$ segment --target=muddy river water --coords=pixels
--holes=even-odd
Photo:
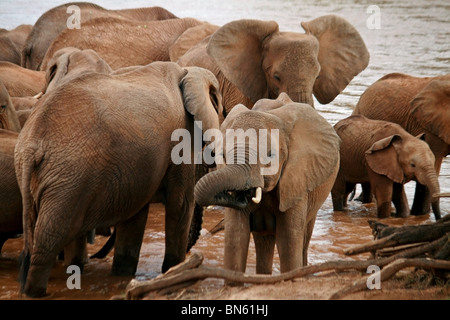
[[[400,72],[418,76],[434,76],[450,73],[450,4],[447,0],[425,1],[349,1],[276,0],[226,1],[212,0],[207,2],[178,0],[170,1],[106,1],[93,1],[107,8],[118,8],[160,5],[181,17],[189,16],[220,25],[232,20],[243,18],[251,18],[277,21],[282,31],[301,31],[300,22],[310,20],[325,14],[336,14],[346,18],[358,29],[365,41],[371,55],[370,65],[350,83],[345,90],[329,105],[321,105],[316,101],[316,109],[333,125],[338,121],[350,115],[362,92],[372,83],[387,73]],[[351,246],[371,240],[372,236],[367,220],[376,218],[376,209],[373,204],[365,205],[353,201],[349,203],[349,210],[345,212],[333,212],[330,196],[319,210],[309,249],[309,264],[335,259],[353,259],[362,257],[346,257],[342,251]],[[82,277],[81,290],[69,290],[66,285],[68,275],[64,267],[58,262],[52,272],[48,290],[52,299],[107,299],[116,294],[121,294],[130,277],[119,278],[108,276],[112,260],[111,253],[106,259],[90,261]],[[151,208],[136,278],[141,279],[153,278],[160,273],[164,250],[164,232],[163,207],[157,203]],[[2,0],[0,12],[0,28],[11,29],[22,23],[33,24],[40,15],[50,8],[65,2],[55,0],[37,3],[29,0]],[[221,208],[213,208],[205,213],[202,235],[193,249],[203,252],[207,264],[221,266],[223,261],[223,231],[211,236],[208,231],[224,217]],[[22,247],[22,238],[7,241],[0,258],[0,299],[18,299],[17,266],[16,260]],[[420,224],[434,221],[433,215],[420,217],[390,218],[383,221],[389,224]],[[444,161],[439,179],[442,192],[450,192],[450,160],[448,156]],[[450,198],[441,198],[441,209],[444,216],[450,212]],[[95,244],[89,246],[89,252],[94,253],[107,239],[98,236]],[[255,256],[251,245],[247,272],[254,272]],[[406,185],[407,194],[411,204],[414,191],[414,181]],[[221,285],[219,280],[208,280],[200,284],[206,288]],[[274,264],[274,273],[278,272],[279,265],[276,257]]]

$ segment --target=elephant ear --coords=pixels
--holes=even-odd
[[[403,183],[404,179],[404,174],[399,162],[397,152],[393,145],[395,143],[401,143],[402,139],[400,135],[393,135],[377,141],[366,151],[365,156],[368,165],[375,173],[386,176],[393,181],[399,183]]]
[[[209,129],[219,129],[219,119],[218,115],[222,112],[223,108],[222,101],[222,97],[219,90],[219,84],[215,76],[208,70],[198,67],[186,67],[187,74],[182,79],[180,83],[180,88],[182,92],[185,109],[193,116],[195,121],[201,121],[203,132]]]
[[[429,131],[443,140],[446,144],[450,144],[450,80],[433,80],[420,92],[414,97],[410,103],[412,107],[411,114],[422,124],[423,128]]]
[[[237,20],[229,23],[218,29],[211,37],[207,47],[207,51],[227,79],[236,86],[248,97],[255,103],[261,97],[267,96],[267,86],[265,74],[262,65],[263,40],[279,30],[276,22],[270,21],[248,20]]]
[[[288,156],[281,173],[281,176],[278,184],[279,210],[284,212],[291,208],[305,197],[308,197],[308,193],[325,182],[335,170],[339,159],[339,152],[340,140],[332,126],[315,110],[310,106],[306,104],[296,103],[291,103],[268,112],[279,117],[286,126],[284,130],[288,136]]]
[[[313,92],[318,101],[323,104],[331,103],[337,95],[341,93],[354,77],[367,67],[369,60],[369,53],[363,40],[358,31],[346,20],[335,15],[325,15],[310,21],[300,23],[307,34],[311,34],[317,38],[319,42],[319,50],[318,59],[321,66],[321,70],[313,88]]]

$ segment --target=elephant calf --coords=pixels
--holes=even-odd
[[[195,198],[197,203],[204,206],[216,204],[226,206],[225,217],[225,268],[245,272],[250,235],[252,232],[255,243],[257,264],[256,273],[271,273],[275,243],[279,254],[281,272],[286,272],[307,264],[307,252],[317,212],[330,192],[339,168],[339,140],[331,125],[308,104],[295,103],[283,92],[276,100],[260,99],[251,110],[242,105],[235,106],[221,125],[222,136],[226,134],[223,154],[226,159],[225,164],[219,164],[219,168],[200,179],[195,188]],[[228,132],[240,132],[250,135],[247,139],[229,137]],[[216,151],[216,162],[220,161],[221,153]],[[257,139],[252,139],[252,132],[258,133]],[[270,133],[270,138],[263,133]]]
[[[354,115],[340,121],[335,125],[335,129],[342,141],[340,150],[341,160],[339,172],[332,190],[332,198],[334,211],[342,211],[346,207],[347,197],[357,183],[369,184],[377,202],[377,214],[379,218],[385,218],[391,216],[391,200],[396,208],[397,216],[407,217],[410,211],[403,185],[411,180],[415,180],[425,185],[431,190],[431,194],[439,193],[439,186],[438,177],[434,168],[435,158],[427,143],[422,140],[423,135],[415,137],[408,133],[399,125],[386,121],[369,119],[361,115]],[[436,219],[440,218],[438,199],[434,199],[432,206]]]

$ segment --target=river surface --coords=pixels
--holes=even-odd
[[[329,105],[320,105],[316,100],[315,107],[332,125],[350,115],[360,96],[368,86],[387,73],[400,72],[418,76],[433,76],[450,73],[450,4],[447,0],[425,1],[331,1],[257,0],[245,1],[237,0],[183,1],[179,0],[165,1],[130,1],[107,0],[94,2],[106,8],[113,9],[149,6],[162,6],[180,17],[192,17],[220,25],[236,19],[247,18],[277,21],[282,31],[303,31],[299,23],[327,14],[335,14],[344,17],[356,27],[361,34],[371,55],[369,66],[352,81],[343,92]],[[309,263],[313,264],[336,259],[360,259],[368,256],[345,257],[343,251],[351,246],[372,240],[371,230],[366,220],[376,218],[376,209],[373,204],[365,205],[353,201],[349,203],[349,210],[345,212],[334,212],[329,196],[318,213],[309,249]],[[48,289],[53,299],[109,299],[112,295],[120,294],[130,279],[108,276],[112,260],[111,253],[107,258],[87,264],[82,275],[82,290],[69,290],[66,285],[68,275],[60,263],[56,264],[51,276]],[[164,250],[164,208],[158,204],[152,206],[149,217],[137,273],[137,279],[150,279],[160,274]],[[11,29],[21,24],[32,24],[47,10],[66,1],[0,0],[0,28]],[[208,265],[221,266],[223,261],[223,231],[212,235],[207,232],[224,217],[221,208],[213,208],[205,213],[202,235],[193,249],[202,252]],[[7,241],[0,258],[0,299],[18,299],[17,269],[16,260],[22,247],[22,238]],[[420,217],[396,218],[384,219],[385,223],[398,225],[434,222],[433,215]],[[439,179],[442,192],[450,192],[450,161],[448,156],[444,161]],[[255,263],[254,250],[251,244],[247,271],[253,274]],[[441,198],[441,209],[444,216],[450,212],[450,198]],[[89,245],[89,253],[95,252],[107,240],[99,236],[95,245]],[[200,285],[206,289],[221,286],[221,281],[207,280]],[[414,191],[414,181],[406,185],[407,195],[411,205]],[[277,256],[274,262],[274,273],[278,273],[279,264]]]

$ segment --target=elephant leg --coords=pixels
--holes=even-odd
[[[347,202],[348,196],[354,188],[355,184],[353,184],[346,182],[344,178],[341,176],[339,174],[335,181],[333,187],[331,191],[333,207],[334,211],[344,211],[347,206]]]
[[[302,203],[297,204],[292,208],[277,215],[276,234],[276,244],[280,259],[280,271],[283,273],[297,268],[303,266],[304,257],[303,256],[304,251],[306,226],[307,204],[303,202],[308,202],[305,199]]]
[[[250,237],[250,223],[249,214],[246,212],[226,207],[224,217],[225,238],[224,255],[224,268],[245,273]],[[230,285],[237,285],[234,283],[226,283]]]
[[[195,171],[192,165],[179,165],[169,168],[167,173],[166,186],[166,198],[167,200],[165,208],[165,253],[162,268],[163,273],[172,267],[184,261],[186,254],[188,243],[188,239],[195,205],[194,200]]]
[[[255,245],[256,255],[256,274],[272,274],[273,259],[275,246],[275,235],[271,234],[266,234],[258,232],[253,232],[253,236]]]
[[[67,220],[57,209],[47,208],[43,205],[35,225],[33,239],[33,246],[31,252],[27,251],[23,251],[22,264],[22,268],[24,276],[21,281],[24,285],[22,291],[26,295],[33,298],[46,296],[46,294],[49,277],[57,255],[62,249],[64,245],[63,243],[72,226],[67,224]],[[48,213],[52,212],[51,218]],[[63,210],[61,207],[59,210]]]
[[[64,264],[66,267],[70,265],[76,265],[80,267],[81,272],[83,272],[84,264],[88,261],[87,254],[87,236],[85,235],[76,239],[64,247]]]
[[[364,204],[373,202],[373,197],[371,189],[370,183],[361,183],[362,193],[354,200],[362,202]]]
[[[429,213],[430,212],[431,204],[431,199],[428,188],[424,185],[423,185],[418,182],[417,181],[416,185],[413,203],[411,210],[411,214],[414,215],[424,215]]]
[[[116,237],[113,262],[112,267],[112,274],[119,276],[131,276],[135,274],[137,268],[141,246],[146,225],[149,207],[148,203],[136,213],[136,214],[127,220],[120,223],[115,226]]]
[[[393,181],[383,175],[378,174],[369,169],[368,174],[370,180],[372,192],[374,193],[376,199],[377,205],[377,214],[378,218],[387,218],[391,216],[391,210],[392,206],[391,206],[393,191]]]
[[[393,185],[393,191],[392,202],[393,202],[396,209],[396,216],[404,218],[408,217],[410,213],[407,196],[406,195],[403,184],[395,183]]]
[[[312,236],[313,231],[315,222],[315,218],[312,222],[311,220],[307,225],[305,235],[303,253],[303,266],[306,266],[308,263],[308,249],[310,240]]]

